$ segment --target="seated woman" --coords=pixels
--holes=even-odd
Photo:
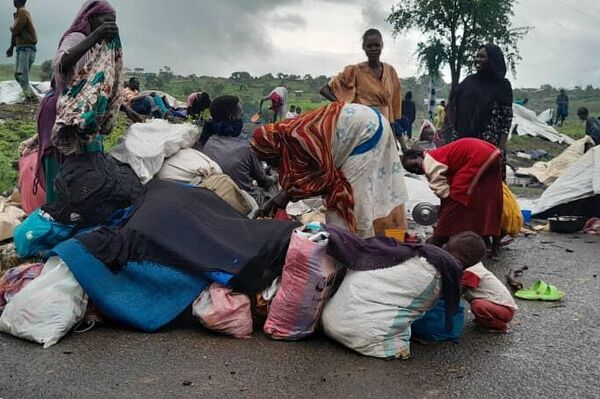
[[[255,131],[250,144],[260,158],[273,166],[279,166],[279,181],[283,190],[262,212],[271,213],[275,207],[284,208],[289,200],[296,200],[316,196],[323,196],[325,204],[329,210],[327,217],[328,221],[346,228],[362,237],[369,237],[375,234],[374,223],[377,219],[389,216],[392,211],[407,200],[407,194],[402,167],[391,126],[378,110],[359,104],[346,104],[337,102],[304,114],[296,119],[265,125]]]
[[[239,137],[243,129],[241,100],[235,96],[222,96],[215,99],[211,104],[210,109],[213,120],[205,123],[203,132],[198,143],[202,152],[218,164],[226,175],[232,178],[239,187],[251,194],[260,207],[268,199],[272,197],[273,188],[277,182],[277,178],[267,174],[256,154],[252,151],[248,141]]]
[[[438,222],[431,242],[439,246],[446,243],[451,236],[467,231],[473,231],[483,237],[493,237],[492,258],[499,257],[499,238],[501,231],[501,223],[503,203],[501,164],[502,157],[499,149],[491,144],[479,139],[465,138],[456,141],[438,149],[425,152],[417,150],[407,151],[403,158],[404,167],[410,172],[426,176],[434,193],[441,198],[441,203]]]
[[[158,96],[140,94],[140,84],[137,78],[130,78],[124,89],[123,96],[123,105],[126,109],[128,106],[131,110],[140,115],[152,116],[156,118],[165,119],[168,115],[168,109],[161,98]]]

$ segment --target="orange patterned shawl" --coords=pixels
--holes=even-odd
[[[296,119],[287,120],[274,124],[267,124],[255,130],[251,145],[259,158],[280,158],[280,184],[292,199],[298,200],[303,198],[322,195],[326,206],[335,209],[346,221],[352,232],[356,230],[356,220],[354,214],[354,200],[351,186],[341,171],[335,167],[332,151],[334,137],[339,117],[344,103],[336,102],[302,115]]]

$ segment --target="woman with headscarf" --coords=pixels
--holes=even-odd
[[[227,95],[218,97],[211,103],[210,108],[213,119],[205,123],[197,148],[214,161],[220,166],[224,174],[228,175],[241,189],[251,194],[258,204],[262,206],[265,200],[273,196],[272,188],[276,185],[277,181],[276,177],[268,175],[256,155],[252,150],[247,139],[239,137],[243,129],[242,112],[242,105],[240,99],[236,96]],[[258,186],[253,186],[255,181]]]
[[[52,89],[42,101],[39,108],[37,120],[38,130],[37,137],[30,140],[26,146],[38,146],[38,162],[36,180],[46,189],[46,204],[55,201],[54,181],[59,169],[60,163],[66,156],[83,152],[103,151],[102,136],[110,133],[121,103],[122,87],[122,55],[116,20],[116,11],[107,0],[88,0],[83,5],[70,27],[62,36],[53,64]]]
[[[513,96],[511,83],[505,78],[507,67],[502,51],[497,45],[489,44],[480,47],[475,57],[474,64],[477,72],[464,79],[453,91],[450,96],[448,115],[454,127],[450,142],[463,138],[470,137],[484,140],[503,150],[504,150],[512,122],[513,114],[512,108]]]
[[[328,210],[327,221],[345,228],[364,238],[372,236],[377,232],[374,222],[389,215],[393,209],[404,204],[407,196],[402,167],[390,124],[378,110],[363,105],[336,102],[301,115],[297,119],[287,120],[274,124],[267,124],[256,130],[251,141],[251,146],[260,158],[269,164],[279,167],[279,182],[283,190],[271,203],[283,209],[289,200],[297,200],[321,195]],[[269,213],[271,207],[265,207],[264,212]]]

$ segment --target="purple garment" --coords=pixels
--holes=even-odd
[[[94,16],[102,14],[111,14],[116,15],[116,12],[112,5],[106,0],[88,0],[82,7],[68,30],[63,35],[59,44],[60,45],[66,36],[75,32],[79,32],[87,36],[91,33],[91,23],[90,19]]]
[[[446,304],[446,327],[451,331],[453,317],[458,309],[460,299],[463,268],[460,262],[443,249],[429,244],[410,244],[402,243],[392,238],[380,236],[363,240],[348,231],[330,224],[325,230],[330,234],[328,249],[328,254],[350,269],[360,271],[379,269],[396,266],[414,257],[422,257],[432,264],[441,275],[442,283],[442,296]]]

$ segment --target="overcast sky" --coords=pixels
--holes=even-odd
[[[401,77],[413,76],[419,72],[413,55],[420,33],[414,32],[392,39],[389,27],[384,21],[395,1],[387,0],[112,0],[118,12],[118,21],[125,50],[125,66],[155,70],[166,64],[179,74],[228,76],[235,71],[247,71],[254,75],[279,72],[300,74],[331,75],[342,69],[345,65],[362,61],[361,36],[366,27],[375,27],[384,31],[384,60],[394,65]],[[536,27],[521,43],[522,61],[518,67],[516,79],[510,77],[516,87],[537,87],[545,83],[568,87],[591,84],[600,87],[600,22],[600,3],[596,0],[521,0],[516,10],[515,24]],[[29,0],[28,7],[32,14],[39,34],[38,62],[52,57],[61,34],[67,29],[83,1],[79,0]],[[8,47],[13,8],[10,0],[0,2],[0,41]],[[0,63],[13,62],[4,57],[1,51]]]

